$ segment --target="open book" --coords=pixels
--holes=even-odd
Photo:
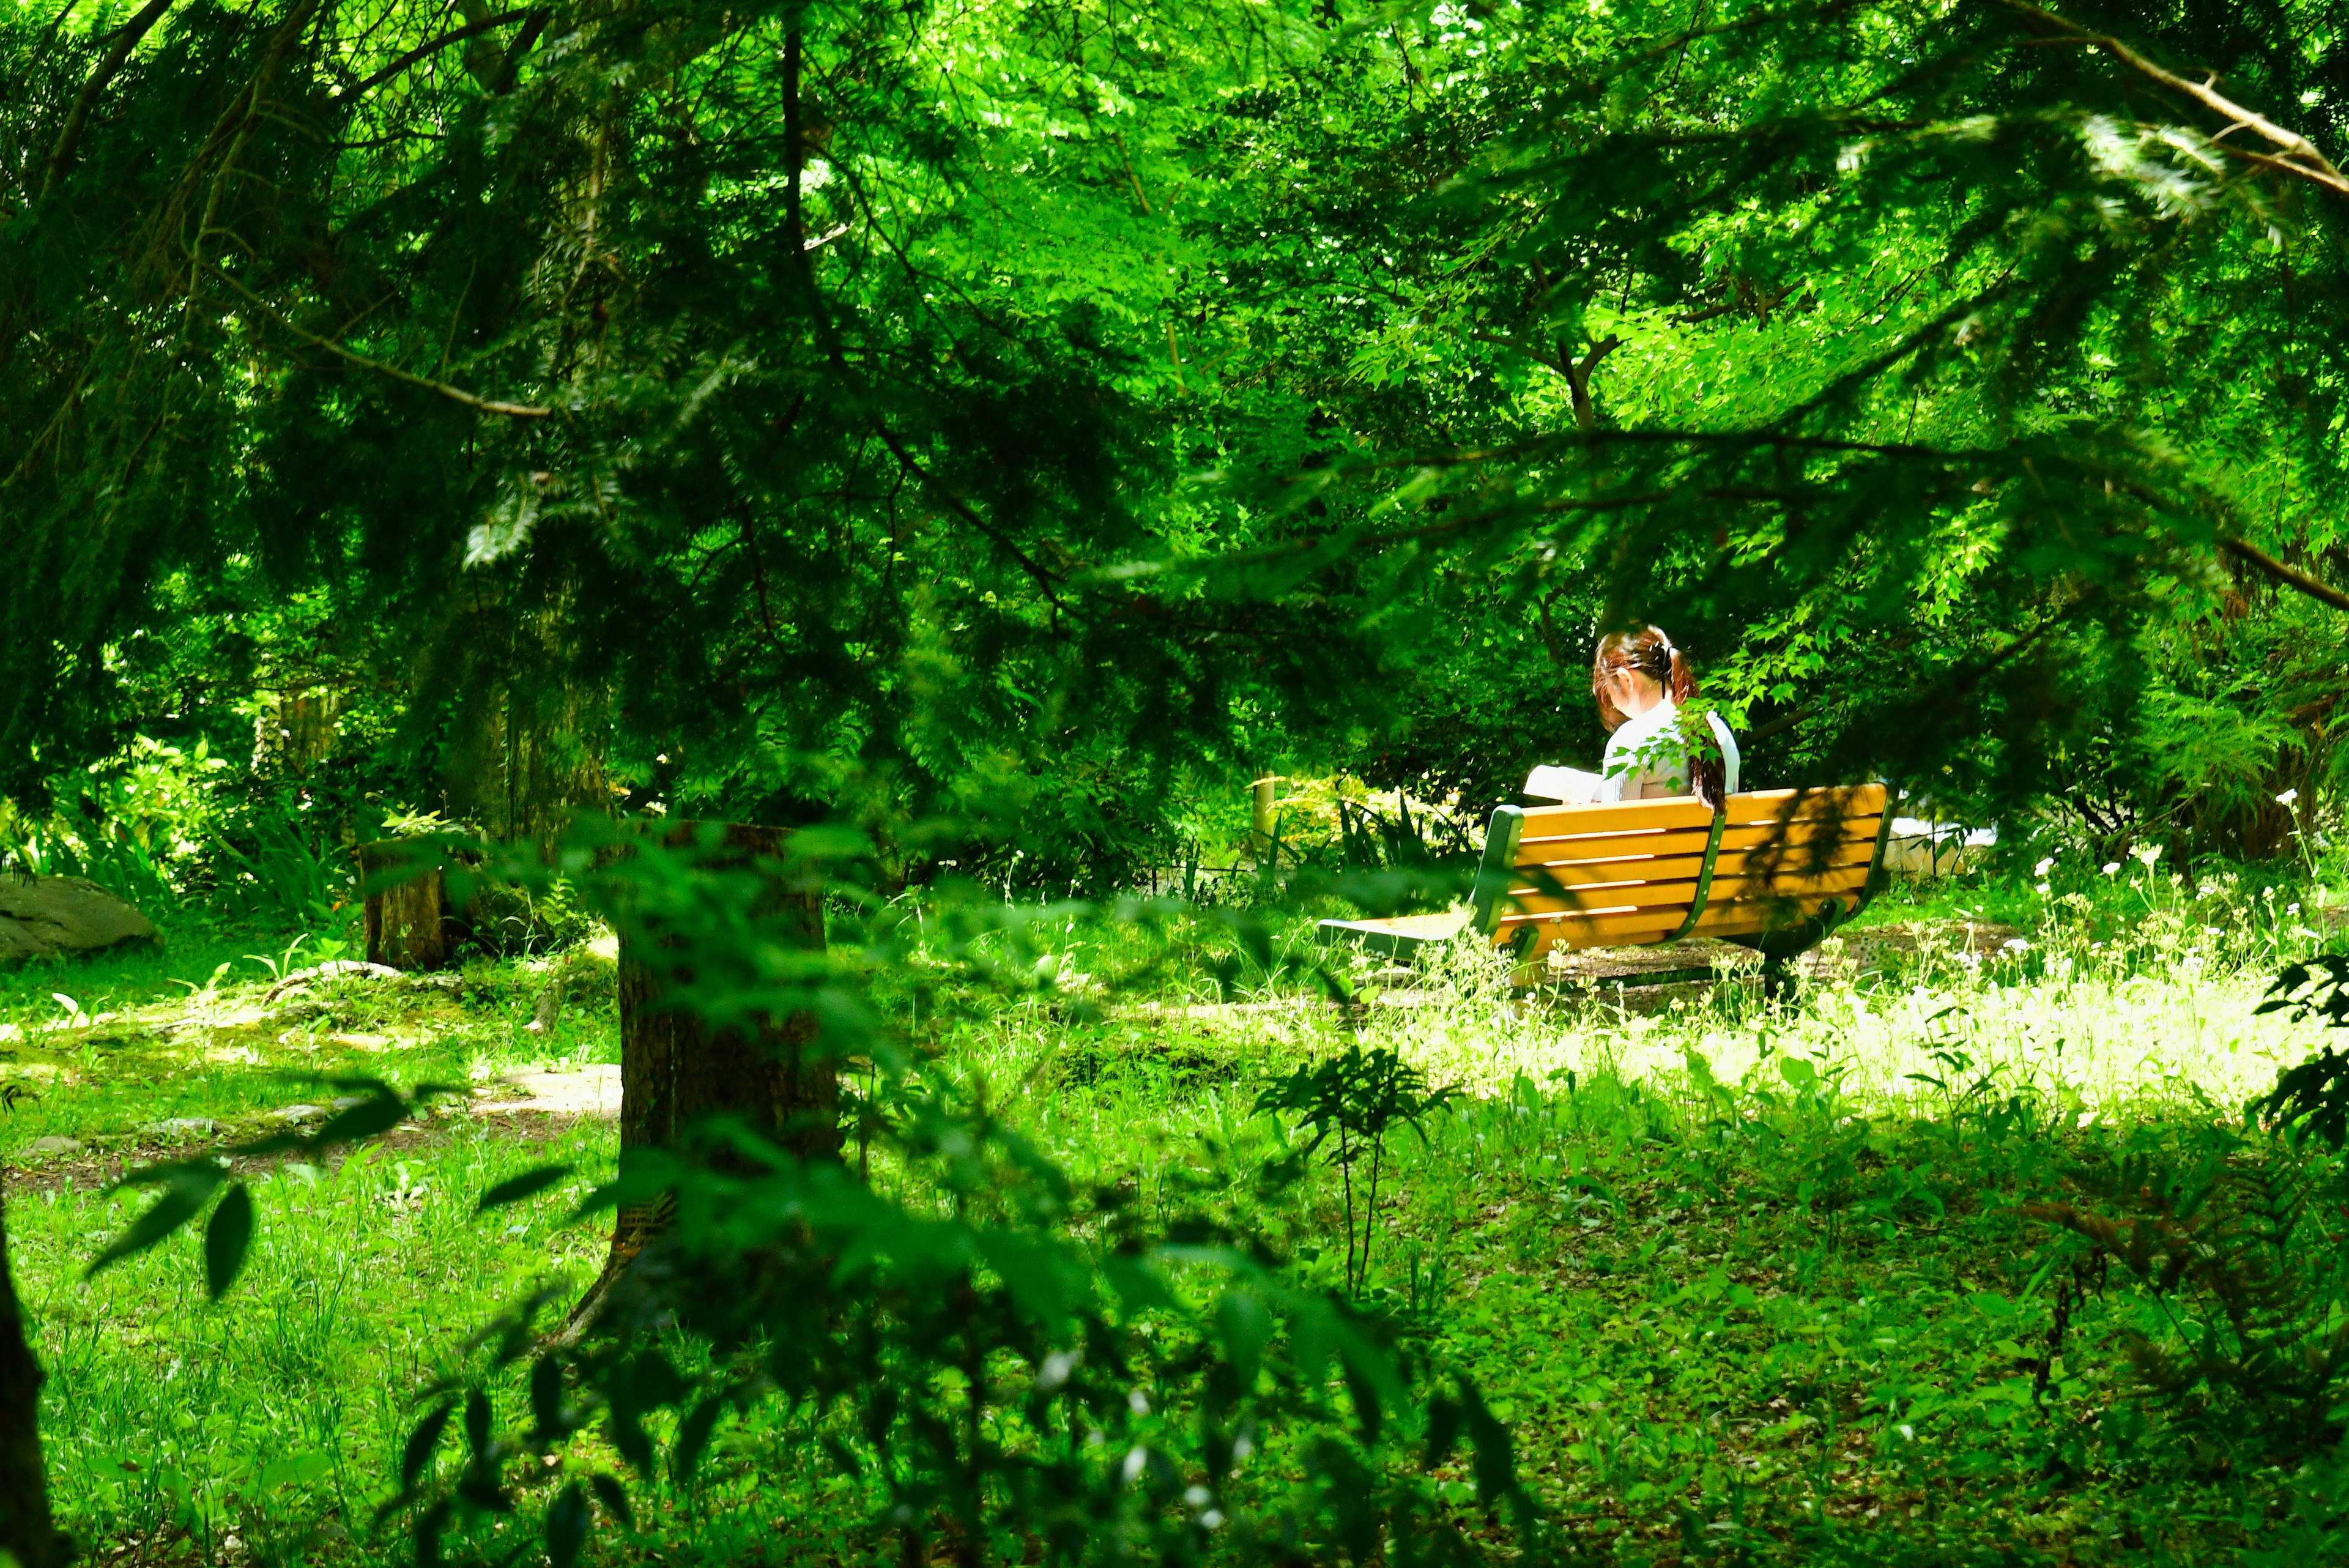
[[[1521,792],[1528,797],[1549,800],[1561,804],[1583,804],[1597,801],[1604,779],[1599,774],[1563,766],[1539,765],[1532,769]]]

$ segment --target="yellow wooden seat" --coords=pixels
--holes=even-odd
[[[1320,938],[1402,955],[1473,930],[1516,951],[1525,974],[1538,974],[1551,948],[1649,946],[1696,936],[1717,938],[1758,950],[1773,973],[1860,912],[1884,883],[1883,858],[1889,817],[1886,785],[1854,786],[1732,794],[1718,813],[1692,798],[1527,808],[1505,805],[1495,811],[1471,906],[1445,914],[1319,923]]]

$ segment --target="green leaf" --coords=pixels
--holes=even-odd
[[[495,1185],[483,1194],[477,1205],[476,1214],[523,1200],[554,1186],[570,1173],[574,1168],[565,1163],[535,1168]]]
[[[680,1426],[674,1453],[674,1469],[679,1482],[689,1481],[713,1433],[715,1425],[723,1409],[723,1398],[713,1394],[703,1399],[688,1415]]]
[[[589,1479],[595,1497],[605,1509],[626,1529],[634,1529],[633,1511],[624,1487],[615,1476],[599,1470]]]
[[[1244,1387],[1254,1386],[1261,1366],[1264,1349],[1272,1334],[1272,1319],[1257,1293],[1245,1288],[1237,1288],[1226,1293],[1216,1307],[1217,1325],[1226,1351]]]
[[[224,1175],[217,1166],[206,1162],[176,1167],[163,1193],[121,1235],[100,1252],[88,1267],[85,1277],[92,1277],[115,1262],[150,1249],[169,1237],[200,1212]]]
[[[547,1552],[552,1568],[571,1568],[580,1556],[591,1526],[591,1514],[585,1494],[576,1482],[566,1486],[549,1507],[545,1530]]]
[[[1464,1374],[1458,1380],[1465,1428],[1474,1451],[1475,1478],[1480,1497],[1489,1503],[1516,1490],[1514,1444],[1506,1428],[1489,1408],[1475,1382]]]
[[[233,1184],[214,1210],[206,1227],[204,1248],[207,1288],[212,1300],[219,1302],[237,1278],[245,1262],[254,1227],[254,1209],[249,1188],[242,1181]]]
[[[1457,1443],[1463,1424],[1464,1412],[1459,1402],[1439,1394],[1431,1402],[1427,1424],[1426,1449],[1422,1461],[1423,1469],[1432,1470],[1443,1462]]]
[[[549,1440],[561,1436],[569,1428],[563,1400],[563,1364],[553,1356],[543,1356],[532,1367],[530,1389],[533,1416],[541,1440]]]
[[[490,1449],[492,1431],[492,1409],[484,1393],[477,1388],[469,1392],[465,1405],[464,1429],[469,1448],[477,1460],[484,1459]]]
[[[337,1114],[319,1127],[315,1141],[323,1146],[373,1137],[398,1125],[409,1114],[409,1105],[396,1095],[388,1093],[365,1100]]]
[[[454,1402],[444,1402],[425,1417],[409,1437],[403,1449],[400,1473],[402,1492],[411,1490],[430,1463],[432,1455],[455,1412]]]

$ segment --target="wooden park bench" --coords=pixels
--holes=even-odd
[[[1775,990],[1789,962],[1860,912],[1881,887],[1889,815],[1886,785],[1732,794],[1719,814],[1692,798],[1537,807],[1500,806],[1494,813],[1470,908],[1440,914],[1319,923],[1320,938],[1402,957],[1472,932],[1516,951],[1521,984],[1542,975],[1551,949],[1641,947],[1713,937],[1757,950],[1764,957],[1765,983]],[[1697,977],[1707,971],[1648,971],[1633,983]]]

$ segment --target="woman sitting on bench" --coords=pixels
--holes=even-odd
[[[1534,768],[1524,787],[1527,797],[1573,804],[1663,798],[1691,794],[1715,808],[1739,787],[1739,753],[1732,732],[1717,713],[1682,715],[1682,708],[1698,691],[1680,652],[1662,630],[1650,627],[1632,633],[1610,633],[1599,641],[1594,659],[1592,691],[1610,736],[1599,774],[1547,765]]]

